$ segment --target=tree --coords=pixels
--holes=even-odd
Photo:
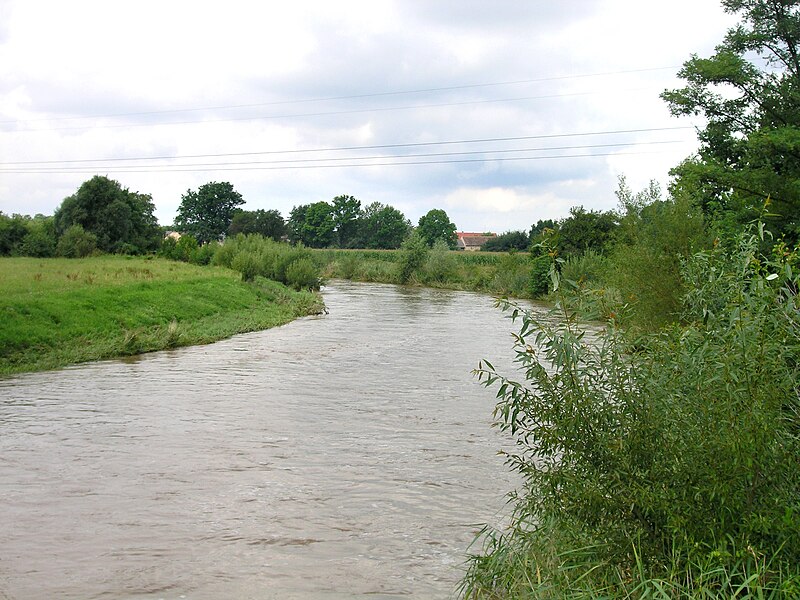
[[[530,241],[527,233],[523,231],[509,231],[486,241],[481,248],[482,251],[499,252],[507,252],[513,250],[518,250],[523,251],[528,248]]]
[[[683,89],[667,91],[662,94],[674,115],[700,115],[706,118],[706,125],[698,134],[701,145],[697,156],[691,157],[673,170],[673,195],[688,194],[709,214],[718,216],[720,212],[733,213],[739,223],[749,221],[760,212],[769,197],[772,228],[797,238],[800,234],[800,81],[800,2],[793,0],[722,0],[726,12],[740,15],[743,21],[728,32],[712,57],[700,58],[694,55],[685,63],[678,75],[687,81]]]
[[[569,216],[559,222],[556,237],[556,246],[560,255],[565,256],[574,256],[582,254],[588,250],[602,251],[613,239],[614,233],[618,225],[617,218],[612,212],[587,211],[581,206],[570,208]]]
[[[222,239],[230,226],[233,218],[236,207],[244,203],[241,194],[235,191],[232,184],[228,182],[210,182],[199,187],[196,192],[190,189],[182,196],[182,201],[175,220],[176,227],[183,233],[188,233],[197,239],[200,244]]]
[[[228,236],[233,236],[237,234],[259,234],[273,239],[278,242],[286,233],[286,225],[279,211],[258,209],[254,211],[237,210],[234,214],[230,225],[227,232]]]
[[[103,176],[95,176],[81,185],[75,194],[64,199],[54,215],[56,231],[61,236],[73,225],[80,225],[86,232],[96,236],[97,248],[105,252],[143,253],[157,249],[161,239],[157,221],[153,213],[155,208],[150,195],[130,191],[118,182]]]
[[[11,216],[6,215],[0,212],[0,255],[6,255],[16,254],[19,247],[28,232],[25,221],[25,218],[21,215],[15,214]]]
[[[380,249],[394,249],[399,248],[411,230],[411,223],[402,213],[394,207],[377,202],[373,202],[362,210],[358,220],[358,231],[356,247]]]
[[[419,234],[429,247],[433,246],[437,240],[444,240],[448,245],[452,249],[456,248],[457,243],[456,228],[455,224],[450,221],[448,216],[444,210],[438,209],[432,209],[427,214],[420,218],[417,230]]]
[[[340,248],[350,247],[355,240],[358,229],[358,219],[361,207],[361,202],[354,197],[346,195],[341,195],[333,198],[332,212],[335,230],[337,245]]]
[[[324,200],[316,203],[294,207],[291,211],[288,226],[290,233],[290,239],[294,242],[301,242],[307,246],[315,248],[322,248],[330,246],[333,242],[335,225],[333,217],[333,207]]]
[[[38,214],[32,218],[27,219],[27,232],[16,252],[21,255],[44,258],[54,256],[56,250],[57,238],[55,230],[54,218]]]

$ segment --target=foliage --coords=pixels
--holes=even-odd
[[[66,230],[60,238],[57,245],[56,250],[57,255],[66,258],[81,258],[89,256],[95,252],[97,248],[97,237],[92,233],[87,231],[79,224],[73,224]]]
[[[531,262],[531,266],[529,286],[529,291],[532,298],[540,298],[546,295],[550,289],[550,275],[552,259],[546,255],[532,257]]]
[[[333,216],[333,208],[329,203],[323,201],[315,203],[297,206],[292,209],[287,225],[290,232],[290,238],[292,242],[299,243],[312,248],[322,248],[330,246],[334,239],[335,222]]]
[[[427,245],[431,247],[439,240],[443,240],[451,250],[457,247],[456,225],[452,223],[444,210],[438,209],[432,209],[419,219],[417,230],[420,236]]]
[[[240,272],[244,281],[251,281],[261,277],[296,287],[299,285],[313,289],[318,289],[321,283],[320,270],[316,265],[310,250],[301,245],[293,246],[254,234],[248,236],[240,235],[227,240],[214,254],[211,264],[227,267]],[[300,266],[292,267],[292,264],[299,261],[308,261]]]
[[[613,212],[587,211],[581,206],[571,208],[568,217],[559,221],[556,229],[557,233],[554,242],[560,256],[565,257],[578,255],[588,250],[602,251],[613,242],[615,231],[618,225],[616,216]]]
[[[685,288],[680,271],[682,263],[694,253],[710,246],[709,237],[705,230],[705,220],[701,211],[684,195],[662,201],[660,190],[653,181],[647,189],[634,194],[621,177],[617,195],[620,202],[620,224],[617,243],[611,250],[604,277],[585,281],[589,285],[599,287],[610,286],[630,305],[625,325],[631,328],[651,331],[678,320]]]
[[[422,267],[418,269],[409,281],[433,287],[475,291],[520,298],[529,297],[530,260],[526,253],[490,253],[449,251],[443,243],[437,248],[431,249]],[[397,283],[399,279],[399,262],[404,256],[404,250],[319,250],[314,253],[318,263],[322,263],[325,277],[387,283]]]
[[[505,252],[513,250],[526,251],[531,243],[527,233],[523,231],[509,231],[495,237],[491,238],[481,247],[481,251],[498,252]]]
[[[310,257],[302,257],[288,264],[285,271],[285,279],[287,285],[297,290],[315,290],[320,288],[320,281],[319,270]]]
[[[88,233],[95,236],[98,249],[104,252],[119,252],[121,248],[137,254],[156,250],[162,238],[154,214],[154,205],[150,195],[130,191],[118,182],[102,176],[96,176],[80,185],[76,193],[64,199],[54,215],[56,232],[61,236],[74,225],[79,225]]]
[[[16,214],[8,216],[0,212],[0,255],[44,257],[53,257],[57,239],[53,217],[48,217],[38,214],[34,217]]]
[[[280,325],[300,316],[320,311],[319,297],[308,293],[296,293],[275,282],[257,279],[251,284],[243,284],[238,274],[226,269],[196,266],[151,258],[137,258],[105,255],[83,259],[0,258],[0,312],[5,316],[0,331],[0,375],[53,368],[85,361],[103,359],[172,347],[212,342],[235,334]]]
[[[496,422],[515,439],[516,449],[506,454],[508,465],[522,475],[523,487],[517,495],[508,533],[484,532],[484,554],[473,557],[462,591],[474,598],[717,597],[788,597],[800,591],[800,407],[798,388],[800,361],[800,309],[797,253],[780,244],[773,258],[759,255],[764,231],[742,235],[735,250],[716,249],[692,256],[684,269],[686,325],[636,339],[634,346],[613,317],[602,332],[582,330],[561,299],[556,306],[559,319],[542,318],[517,306],[503,303],[522,324],[514,345],[525,382],[508,379],[483,360],[475,372],[486,386],[497,386]],[[552,270],[557,289],[563,283]]]
[[[190,234],[201,244],[221,240],[230,227],[237,207],[245,202],[230,182],[209,182],[199,187],[197,191],[189,189],[182,197],[181,203],[178,209],[175,224],[182,234]]]
[[[398,278],[399,282],[404,284],[409,283],[414,275],[419,273],[425,264],[428,256],[429,249],[425,241],[416,230],[403,242],[398,263],[399,267],[398,274]]]
[[[279,211],[258,209],[254,211],[238,210],[234,213],[231,223],[227,231],[227,235],[232,237],[238,234],[259,234],[265,237],[269,237],[278,242],[286,233],[286,225]]]
[[[446,241],[442,239],[438,239],[429,252],[427,258],[424,268],[426,283],[443,283],[452,279],[456,268],[455,259]]]
[[[688,159],[673,170],[675,193],[687,194],[709,214],[729,212],[739,224],[749,222],[758,215],[766,199],[771,198],[773,205],[769,222],[776,231],[787,234],[796,241],[800,233],[800,129],[797,125],[800,113],[800,3],[796,1],[750,0],[723,0],[725,11],[741,16],[741,22],[729,31],[711,58],[690,57],[678,74],[687,82],[685,88],[662,93],[674,115],[702,115],[706,121],[705,127],[699,131],[700,149],[697,156]]]
[[[348,248],[352,247],[356,240],[356,236],[358,232],[358,218],[360,214],[361,204],[355,197],[347,195],[342,195],[334,197],[332,205],[332,213],[335,229],[336,246],[340,248]]]
[[[362,209],[358,221],[358,230],[356,247],[371,249],[398,249],[411,231],[411,225],[402,212],[391,206],[382,204],[378,202],[373,202]]]

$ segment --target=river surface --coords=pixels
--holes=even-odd
[[[483,357],[511,366],[513,326],[485,295],[336,282],[323,291],[329,314],[216,343],[0,380],[0,598],[7,599],[230,599],[453,598],[469,545],[481,523],[502,524],[508,509],[504,497],[517,483],[496,452],[509,443],[490,425],[495,393],[480,386],[469,373]]]

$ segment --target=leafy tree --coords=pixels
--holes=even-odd
[[[452,250],[457,247],[456,227],[451,221],[445,211],[440,209],[432,209],[425,215],[420,218],[417,230],[422,238],[429,247],[433,246],[437,240],[444,240]]]
[[[616,216],[611,212],[587,211],[581,206],[570,208],[569,217],[561,220],[558,225],[556,239],[556,246],[561,256],[570,256],[579,255],[589,249],[601,251],[613,240],[614,233],[618,225]]]
[[[181,232],[191,234],[200,244],[222,239],[230,226],[235,212],[236,207],[244,203],[241,194],[235,191],[232,184],[228,182],[210,182],[199,187],[197,191],[189,189],[182,197],[182,201],[175,220],[175,225]]]
[[[324,200],[316,203],[294,207],[291,212],[288,222],[288,226],[290,233],[290,239],[294,242],[300,242],[307,246],[315,248],[322,248],[330,246],[334,240],[334,234],[335,224],[333,216],[333,207]]]
[[[377,202],[373,202],[362,209],[358,222],[358,233],[356,247],[379,249],[394,249],[399,248],[411,230],[411,223],[401,212],[394,207]]]
[[[523,231],[510,231],[490,239],[480,248],[484,251],[497,252],[505,252],[513,250],[518,250],[523,251],[527,249],[530,243],[528,234]]]
[[[39,257],[45,258],[54,256],[56,249],[57,238],[55,230],[54,218],[39,214],[31,219],[27,219],[27,233],[20,243],[16,253],[26,256]]]
[[[332,211],[335,228],[337,246],[340,248],[352,247],[354,241],[358,231],[358,218],[360,213],[361,205],[360,201],[352,196],[344,195],[340,195],[333,199]]]
[[[9,255],[17,253],[18,248],[29,231],[26,226],[25,219],[22,215],[15,214],[11,216],[6,215],[0,212],[0,255]]]
[[[79,225],[86,231],[96,237],[98,249],[105,252],[117,252],[124,249],[134,253],[142,253],[155,250],[161,242],[157,221],[153,213],[155,208],[150,195],[130,191],[118,182],[103,176],[95,176],[81,185],[75,194],[64,199],[54,215],[56,231],[62,236],[72,225]]]
[[[286,225],[279,211],[258,209],[254,211],[237,210],[234,214],[230,225],[227,232],[228,236],[234,236],[238,234],[259,234],[265,237],[269,237],[276,241],[280,241],[281,237],[286,234]]]
[[[739,15],[743,21],[729,31],[711,58],[690,57],[678,74],[687,82],[683,89],[667,91],[662,94],[674,115],[702,115],[707,125],[699,131],[700,148],[697,156],[691,157],[673,170],[673,194],[688,194],[709,214],[732,213],[739,223],[751,221],[770,198],[771,226],[796,238],[800,233],[800,2],[791,0],[722,0],[726,12]]]

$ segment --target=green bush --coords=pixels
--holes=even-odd
[[[449,281],[454,277],[456,269],[455,259],[451,252],[447,241],[440,239],[435,241],[433,246],[428,253],[427,259],[424,266],[425,278],[426,282],[431,283],[443,283]]]
[[[425,241],[415,232],[402,243],[399,261],[398,278],[399,282],[404,284],[409,282],[413,276],[417,275],[421,271],[425,264],[428,256],[429,249]]]
[[[56,252],[59,256],[70,258],[80,258],[88,256],[95,252],[97,248],[97,237],[93,234],[84,230],[83,226],[75,224],[71,226],[66,230],[57,243]]]
[[[303,257],[291,262],[286,268],[285,274],[286,278],[285,283],[299,291],[305,289],[318,289],[320,285],[319,271],[311,259],[307,257]]]
[[[228,238],[225,243],[216,248],[210,259],[211,263],[220,266],[225,266],[241,273],[244,279],[250,281],[259,276],[286,284],[315,289],[319,287],[321,270],[316,264],[310,250],[301,245],[291,245],[255,234],[245,235],[240,234],[232,238]],[[305,261],[301,266],[295,267],[291,274],[294,279],[290,282],[290,266],[299,261]],[[311,275],[309,268],[314,271]]]
[[[795,597],[800,589],[800,376],[800,310],[797,253],[784,249],[774,258],[759,255],[760,236],[743,235],[734,251],[715,250],[694,255],[683,270],[685,324],[632,340],[612,321],[590,342],[559,298],[559,319],[544,319],[505,303],[522,322],[515,349],[526,381],[509,380],[484,361],[475,373],[487,385],[498,385],[495,417],[500,428],[513,436],[517,449],[507,454],[507,463],[523,476],[522,490],[516,495],[511,527],[506,533],[486,531],[484,554],[473,557],[463,590],[468,597],[527,598],[661,597],[666,598]]]
[[[550,275],[552,260],[547,256],[536,256],[531,260],[530,283],[529,288],[532,298],[538,298],[547,294],[550,288],[551,277]]]

